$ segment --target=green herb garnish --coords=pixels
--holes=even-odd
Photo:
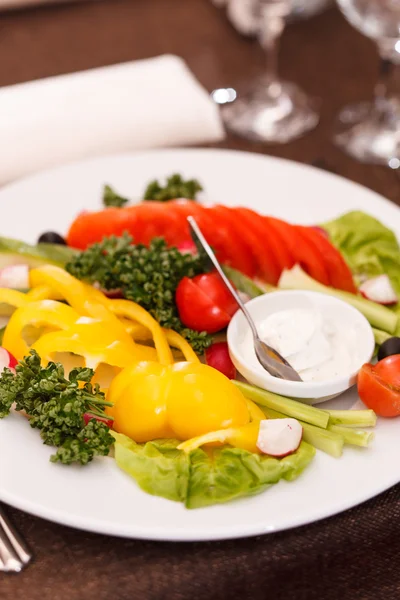
[[[79,368],[72,370],[67,380],[63,366],[59,363],[49,362],[48,367],[42,367],[40,356],[32,349],[29,355],[15,367],[15,374],[9,369],[5,369],[0,377],[0,418],[7,417],[14,402],[17,411],[23,411],[27,414],[31,427],[39,429],[44,444],[58,447],[57,452],[51,457],[51,461],[69,464],[76,462],[85,465],[97,455],[107,456],[114,441],[106,424],[95,419],[95,417],[110,419],[104,412],[104,407],[112,405],[105,401],[104,393],[100,391],[98,384],[94,385],[90,383],[94,373],[90,368]],[[85,414],[93,417],[85,426]]]
[[[128,199],[119,195],[108,185],[104,185],[103,192],[103,202],[104,206],[109,207],[117,207],[119,208],[124,206],[129,203]]]
[[[166,183],[163,187],[157,180],[150,182],[147,187],[144,196],[144,200],[165,201],[180,198],[195,200],[198,192],[202,191],[203,188],[199,182],[195,179],[185,181],[180,174],[174,174],[167,178]]]
[[[212,338],[204,332],[197,332],[187,328],[180,321],[175,301],[176,288],[184,276],[191,278],[207,270],[202,257],[182,253],[176,248],[167,246],[164,240],[160,238],[152,240],[149,247],[140,244],[132,246],[132,238],[126,234],[121,237],[113,236],[93,245],[79,254],[66,265],[66,270],[78,279],[93,283],[97,283],[105,290],[119,289],[124,297],[141,305],[164,327],[173,329],[182,335],[191,345],[195,351],[200,354],[211,344]]]

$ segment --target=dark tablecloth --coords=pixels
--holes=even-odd
[[[296,600],[398,600],[400,596],[400,485],[373,500],[341,515],[296,530],[250,539],[217,543],[173,544],[124,540],[76,531],[10,509],[10,513],[33,549],[35,562],[20,576],[0,575],[0,600],[107,600],[111,599],[176,600],[248,599]],[[199,79],[208,89],[227,85],[238,86],[263,70],[263,54],[255,41],[243,39],[228,24],[223,13],[206,0],[110,0],[42,8],[0,14],[0,85],[166,53],[182,55]],[[229,138],[218,146],[261,152],[318,165],[369,187],[400,204],[400,187],[397,173],[381,167],[359,164],[338,151],[330,141],[335,114],[345,103],[369,98],[377,75],[378,57],[373,44],[350,28],[334,9],[312,20],[291,25],[284,34],[281,55],[281,70],[285,77],[298,82],[310,93],[322,98],[321,122],[317,129],[301,139],[284,146],[266,146]]]

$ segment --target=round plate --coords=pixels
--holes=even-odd
[[[21,415],[14,414],[0,422],[0,499],[25,511],[67,525],[106,534],[160,540],[209,540],[241,537],[281,530],[311,522],[347,509],[372,497],[400,481],[400,447],[399,424],[396,420],[380,420],[376,429],[376,439],[369,450],[347,448],[340,460],[319,452],[310,467],[294,483],[281,482],[260,495],[222,505],[191,511],[178,504],[143,493],[132,480],[119,469],[111,458],[98,459],[85,468],[55,465],[49,462],[52,449],[41,444],[38,432],[30,428],[28,423]],[[193,149],[160,151],[103,158],[67,166],[34,176],[3,189],[0,193],[2,211],[0,234],[33,242],[42,231],[51,230],[65,233],[74,216],[83,209],[100,209],[102,184],[109,183],[122,195],[139,198],[149,180],[178,172],[187,177],[196,177],[203,183],[208,200],[231,205],[246,205],[261,212],[299,223],[319,223],[352,209],[361,209],[371,213],[400,233],[400,210],[392,204],[369,190],[333,175],[307,166],[254,154],[226,151]],[[335,408],[352,407],[361,404],[353,391],[333,401]]]

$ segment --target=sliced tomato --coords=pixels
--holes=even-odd
[[[358,375],[358,392],[361,399],[367,407],[375,411],[377,415],[384,417],[395,417],[400,415],[400,387],[394,385],[389,381],[378,373],[375,366],[371,364],[364,364]]]
[[[182,216],[171,210],[169,202],[152,202],[143,202],[136,205],[130,206],[125,209],[136,223],[133,231],[129,230],[133,236],[136,243],[141,243],[148,245],[155,237],[163,237],[168,245],[178,245],[188,238],[184,228],[185,224]]]
[[[312,277],[325,285],[329,285],[328,274],[322,259],[311,244],[303,234],[300,226],[295,226],[275,218],[269,218],[271,224],[279,234],[285,245],[291,259],[292,263],[289,268],[297,263]]]
[[[226,327],[229,323],[232,316],[238,308],[236,303],[231,296],[217,273],[210,273],[197,276],[192,279],[186,277],[181,280],[177,288],[175,297],[180,319],[185,326],[198,331],[205,331],[208,333],[215,333]]]
[[[115,208],[109,208],[104,210],[96,212],[84,212],[78,215],[69,230],[67,237],[67,242],[69,246],[79,249],[86,249],[87,246],[100,241],[106,236],[114,235],[120,236],[127,230],[135,239],[139,229],[139,221],[136,214],[127,212],[127,209]]]
[[[242,226],[236,215],[234,210],[222,205],[217,205],[208,209],[212,214],[219,226],[225,226],[230,234],[231,243],[236,245],[240,251],[247,264],[244,273],[250,277],[253,277],[259,274],[260,270],[261,257],[256,253],[254,243],[255,233],[250,229]]]
[[[205,238],[215,251],[220,262],[231,266],[248,275],[250,274],[252,268],[248,254],[243,251],[243,245],[235,243],[231,230],[223,223],[217,223],[212,213],[205,207],[191,201],[185,200],[179,200],[168,203],[170,209],[179,212],[186,217],[190,215],[195,218]],[[188,237],[190,238],[189,231],[186,223],[186,229]]]
[[[331,286],[335,288],[347,291],[353,293],[357,292],[350,269],[341,254],[332,244],[326,236],[319,229],[312,227],[300,227],[304,235],[323,260],[326,268]]]
[[[292,268],[295,263],[294,258],[290,249],[287,244],[287,238],[293,226],[286,222],[272,217],[264,217],[264,219],[268,225],[268,233],[274,245],[274,248],[281,271]],[[285,234],[282,234],[284,230]]]
[[[255,250],[259,257],[260,267],[260,275],[262,279],[271,284],[275,285],[279,279],[281,273],[281,269],[276,257],[273,242],[269,236],[264,218],[248,208],[240,207],[234,209],[238,221],[241,225],[243,230],[247,229],[253,232],[252,238]]]

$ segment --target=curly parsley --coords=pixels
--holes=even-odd
[[[178,198],[184,198],[194,200],[196,199],[197,193],[204,189],[196,179],[184,180],[180,174],[174,174],[167,178],[165,186],[163,186],[156,180],[150,182],[147,187],[144,196],[144,200],[166,201]]]
[[[123,296],[139,304],[148,311],[163,327],[170,328],[180,333],[192,346],[195,351],[200,354],[211,344],[211,337],[204,332],[197,332],[184,327],[179,317],[175,301],[175,291],[182,278],[186,276],[191,278],[206,271],[203,257],[183,254],[176,248],[169,248],[163,239],[153,239],[149,247],[140,244],[132,246],[132,238],[126,234],[123,236],[106,238],[100,243],[95,244],[79,254],[66,265],[66,270],[79,279],[93,283],[97,282],[104,290],[121,290]]]
[[[45,444],[58,447],[57,452],[51,457],[51,461],[65,464],[78,463],[85,465],[97,455],[107,456],[114,441],[105,422],[100,421],[95,418],[108,419],[104,411],[104,406],[110,406],[98,386],[90,383],[94,373],[89,368],[77,368],[72,371],[66,379],[63,366],[59,363],[50,362],[47,367],[42,367],[40,357],[33,349],[30,354],[16,366],[15,374],[9,369],[5,369],[0,376],[0,418],[7,417],[14,402],[17,411],[23,411],[27,414],[31,427],[39,429],[42,440]],[[83,416],[86,415],[87,425]]]
[[[116,207],[120,208],[124,206],[129,203],[129,199],[126,198],[119,195],[108,185],[104,185],[103,192],[103,205],[107,207]]]

